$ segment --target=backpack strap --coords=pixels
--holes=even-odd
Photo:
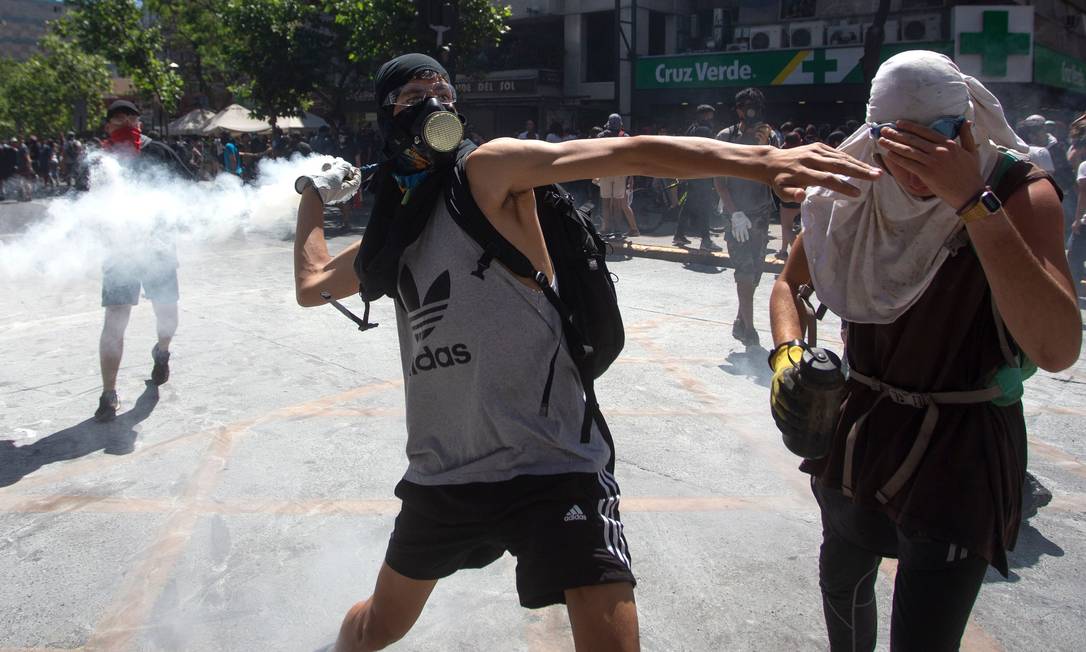
[[[592,349],[574,325],[572,315],[555,291],[545,273],[535,269],[530,260],[503,236],[484,215],[471,195],[464,164],[457,164],[454,169],[451,181],[446,187],[445,197],[450,216],[463,231],[484,249],[471,275],[483,279],[492,261],[497,260],[508,268],[515,275],[533,280],[559,314],[563,333],[571,351],[585,393],[586,405],[581,431],[581,441],[586,444],[590,439],[592,422],[596,422],[611,448],[613,466],[614,448],[595,394],[593,378],[584,368],[581,361]],[[557,352],[557,348],[551,362],[540,409],[544,414],[549,408],[549,398]],[[553,185],[535,190],[539,192],[558,191]]]

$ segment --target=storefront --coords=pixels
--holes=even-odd
[[[757,52],[724,52],[690,55],[640,58],[635,73],[634,113],[636,124],[655,123],[675,127],[692,121],[695,106],[702,104],[718,105],[717,122],[722,125],[734,122],[732,103],[736,92],[745,87],[757,87],[765,94],[767,101],[767,117],[774,125],[785,121],[836,125],[851,119],[863,120],[868,89],[864,82],[861,60],[865,49],[861,47],[830,47]],[[907,49],[927,49],[950,55],[954,49],[951,43],[886,44],[880,51],[880,61]]]
[[[548,122],[555,120],[569,124],[562,118],[572,111],[564,107],[560,77],[557,71],[542,69],[500,71],[480,76],[468,76],[458,75],[455,84],[458,98],[457,107],[468,119],[468,130],[476,132],[486,139],[504,136],[514,136],[523,131],[526,120],[534,121],[541,136],[545,134]]]
[[[633,110],[636,130],[649,125],[664,125],[675,129],[690,123],[697,104],[718,105],[718,125],[735,122],[731,106],[735,92],[745,87],[757,87],[766,95],[768,119],[777,125],[784,121],[838,125],[849,119],[863,120],[867,93],[861,62],[865,48],[858,46],[735,52],[719,52],[639,58],[635,68]],[[1027,6],[959,6],[949,12],[952,41],[887,43],[880,50],[880,62],[905,50],[922,49],[937,51],[954,59],[964,72],[983,81],[1000,99],[1011,121],[1039,112],[1058,120],[1081,110],[1086,99],[1086,63],[1046,46],[1034,43],[1034,8]]]

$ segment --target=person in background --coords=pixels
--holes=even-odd
[[[776,209],[773,192],[766,184],[732,177],[717,177],[712,181],[725,214],[729,215],[726,237],[728,252],[735,270],[734,274],[739,311],[733,323],[732,336],[746,346],[758,346],[760,339],[753,321],[754,294],[763,272],[769,225]],[[765,121],[765,97],[756,87],[739,90],[735,97],[735,110],[739,121],[716,134],[717,140],[747,145],[779,147],[770,127]]]
[[[565,141],[563,128],[560,122],[552,122],[545,137],[546,142],[555,143]]]
[[[701,239],[700,250],[706,252],[718,252],[723,249],[712,241],[709,226],[710,217],[716,212],[718,200],[712,179],[692,179],[685,182],[687,198],[682,208],[677,222],[675,235],[672,242],[673,246],[683,247],[691,242],[686,236],[688,230]],[[696,108],[696,120],[687,129],[684,135],[690,137],[714,138],[715,133],[714,128],[715,108],[708,104],[702,104]]]
[[[779,209],[782,234],[782,244],[775,257],[786,262],[791,245],[795,239],[798,225],[796,221],[799,216],[801,203],[781,200]],[[782,148],[787,149],[798,147],[803,144],[802,138],[797,131],[786,132]]]
[[[628,228],[627,236],[636,236],[640,235],[632,209],[627,200],[629,188],[629,177],[604,177],[598,178],[602,205],[602,225],[601,230],[603,237],[612,237],[620,235],[618,224],[619,218],[617,214],[621,213],[626,217]],[[597,138],[616,137],[629,137],[630,135],[624,128],[621,116],[616,113],[609,116],[606,125],[597,136]]]
[[[152,304],[156,319],[157,341],[151,351],[152,362],[151,382],[159,386],[169,379],[170,344],[178,326],[178,289],[176,248],[171,234],[157,226],[148,226],[146,232],[134,233],[127,230],[117,234],[103,264],[102,285],[102,304],[105,314],[99,345],[100,362],[103,390],[94,418],[100,422],[112,421],[116,416],[119,405],[116,384],[124,347],[124,337],[132,307],[138,304],[141,288]],[[109,135],[105,148],[120,159],[140,168],[153,161],[165,165],[188,179],[195,178],[172,149],[145,136],[141,133],[140,112],[136,105],[124,100],[117,100],[107,109],[105,129]],[[141,206],[132,206],[130,210],[139,211]]]
[[[238,147],[232,136],[227,132],[223,132],[220,136],[220,141],[223,149],[222,156],[223,167],[226,172],[241,177],[243,174],[243,168],[242,161]]]
[[[518,134],[517,138],[523,140],[538,140],[539,137],[534,120],[528,119],[525,123],[525,127],[523,131]]]

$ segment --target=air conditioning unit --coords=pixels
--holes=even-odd
[[[734,28],[733,36],[729,44],[725,48],[726,51],[744,51],[749,50],[750,34],[750,29],[743,27]]]
[[[886,20],[884,24],[884,43],[895,43],[900,41],[899,32],[899,25],[897,20]],[[866,40],[867,29],[871,26],[871,23],[866,23],[862,25],[862,32]]]
[[[849,25],[835,25],[827,28],[827,44],[830,46],[855,46],[860,44],[862,40],[862,30],[860,25],[855,24]]]
[[[941,37],[941,28],[942,20],[938,13],[906,17],[901,20],[901,35],[900,40],[904,42],[925,41],[938,41]]]
[[[824,21],[814,21],[812,22],[801,22],[793,23],[788,26],[788,35],[789,47],[794,48],[819,47],[823,46],[824,42],[824,36],[826,25]]]
[[[780,49],[783,28],[779,25],[775,26],[769,26],[751,27],[749,38],[749,49],[754,50]]]

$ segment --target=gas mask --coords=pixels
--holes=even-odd
[[[404,109],[396,115],[390,117],[387,137],[390,153],[393,157],[411,147],[433,162],[446,157],[455,152],[464,137],[464,121],[462,116],[434,97],[429,97],[426,101]]]
[[[743,122],[748,125],[754,125],[763,122],[761,107],[749,106],[744,111]]]

